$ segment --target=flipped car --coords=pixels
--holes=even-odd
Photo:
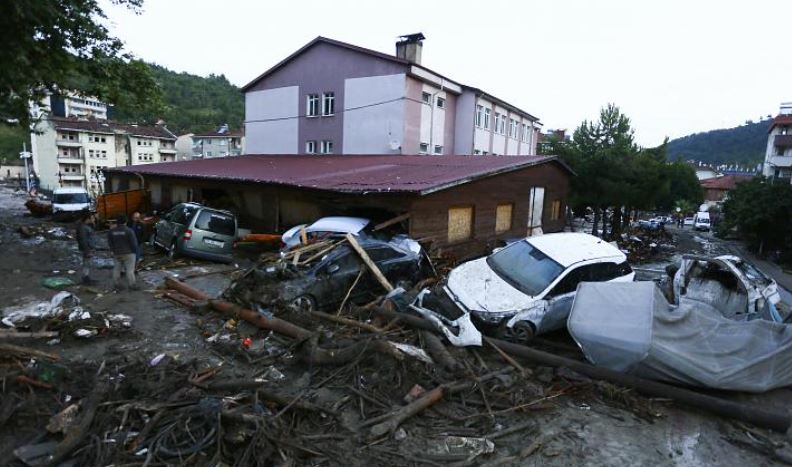
[[[635,274],[627,261],[626,255],[614,246],[599,238],[583,233],[557,233],[525,238],[500,249],[488,256],[465,263],[452,270],[444,288],[445,294],[465,313],[470,314],[476,323],[490,328],[495,327],[498,337],[520,342],[530,340],[534,335],[562,328],[571,308],[577,286],[580,282],[621,281],[633,281]]]
[[[255,285],[248,299],[265,307],[274,302],[283,304],[299,311],[310,311],[334,307],[343,302],[351,288],[349,300],[354,303],[371,300],[380,292],[382,288],[350,245],[341,243],[317,262],[304,267],[294,266],[290,260],[255,269],[252,279]],[[410,282],[414,283],[422,274],[422,255],[402,247],[396,243],[370,239],[362,239],[358,242],[387,279],[393,284]]]

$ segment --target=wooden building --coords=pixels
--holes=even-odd
[[[153,207],[164,209],[182,201],[196,201],[210,206],[232,210],[239,216],[241,225],[259,232],[281,232],[296,224],[308,223],[322,216],[341,215],[366,217],[377,223],[407,213],[402,229],[412,237],[461,258],[483,254],[506,239],[564,230],[564,215],[572,171],[554,156],[507,157],[501,156],[409,156],[349,155],[339,156],[247,155],[236,158],[199,160],[115,168],[105,172],[107,192],[144,188],[149,190]]]

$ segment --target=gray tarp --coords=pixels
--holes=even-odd
[[[610,283],[580,283],[568,321],[568,329],[589,360],[595,365],[648,378],[711,388],[752,392],[764,392],[774,388],[792,385],[792,326],[764,320],[734,321],[724,317],[719,311],[702,303],[683,300],[679,306],[669,305],[653,282]]]

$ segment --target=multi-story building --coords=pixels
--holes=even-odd
[[[98,120],[108,120],[108,106],[104,103],[93,97],[88,97],[72,93],[62,94],[56,93],[54,94],[49,94],[39,102],[31,104],[31,115],[36,118],[43,114],[64,117],[90,118]]]
[[[33,160],[33,168],[40,180],[40,187],[47,190],[68,186],[82,186],[98,192],[103,186],[103,169],[129,165],[174,161],[176,154],[175,144],[176,137],[162,125],[149,126],[73,118],[51,117],[40,120],[31,136]]]
[[[180,160],[209,158],[218,157],[237,156],[244,153],[244,145],[245,139],[242,130],[230,130],[227,124],[223,124],[216,131],[197,134],[190,133],[185,135],[179,136],[176,143],[178,154]]]
[[[462,84],[421,65],[423,34],[406,35],[396,45],[396,55],[390,55],[327,38],[318,37],[243,87],[246,110],[245,134],[247,139],[246,154],[463,154],[534,155],[541,125],[536,117],[514,105],[477,88]]]
[[[774,118],[770,128],[763,169],[763,176],[782,179],[792,182],[792,102],[781,103],[779,115]]]

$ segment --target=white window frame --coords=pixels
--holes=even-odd
[[[334,111],[335,105],[335,97],[334,92],[324,92],[322,100],[322,116],[332,116],[336,113]]]
[[[320,107],[320,99],[318,94],[308,94],[306,97],[306,117],[317,117],[321,114],[319,113]]]
[[[475,126],[477,127],[481,127],[482,125],[483,113],[483,106],[481,105],[476,105],[475,122]]]
[[[322,140],[320,150],[322,154],[332,154],[333,152],[333,144],[332,140]]]
[[[316,145],[316,140],[307,140],[306,143],[305,150],[307,154],[316,154],[317,144]]]
[[[441,145],[434,145],[434,150],[433,154],[437,155],[441,155],[443,152],[443,146]]]
[[[432,96],[430,93],[426,92],[422,92],[422,96],[421,98],[423,103],[426,104],[431,105]]]
[[[427,143],[423,143],[423,142],[419,144],[419,154],[428,154],[429,150],[429,144]]]
[[[485,107],[484,112],[484,128],[489,130],[490,129],[490,125],[491,109]]]
[[[509,118],[509,137],[514,139],[518,139],[517,128],[517,123],[515,119],[511,118]]]
[[[445,108],[446,99],[442,97],[438,96],[436,99],[436,104],[437,108],[445,109],[446,107]]]

